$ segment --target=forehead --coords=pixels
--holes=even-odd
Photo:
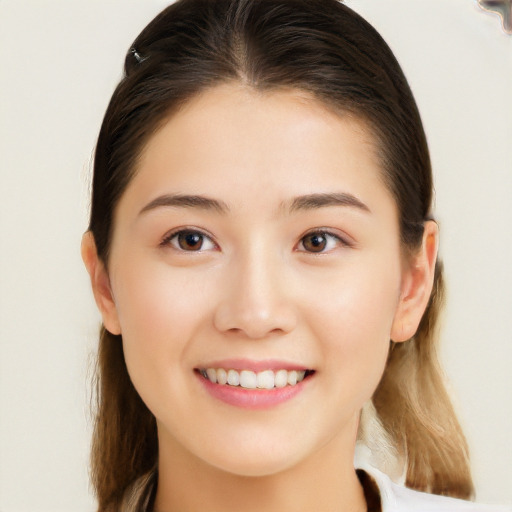
[[[307,92],[299,89],[289,88],[274,89],[269,91],[260,91],[251,86],[235,82],[228,82],[206,90],[192,98],[173,113],[149,141],[145,148],[146,152],[158,143],[159,139],[172,136],[177,140],[181,135],[199,137],[208,134],[208,138],[201,141],[204,145],[216,135],[213,140],[222,149],[223,135],[231,137],[230,144],[248,142],[249,134],[254,141],[263,141],[266,136],[268,144],[272,135],[276,145],[294,141],[299,138],[312,138],[320,131],[334,131],[344,127],[345,135],[350,131],[352,141],[365,146],[365,150],[374,152],[375,141],[369,125],[361,116],[339,109],[335,113],[335,107],[326,104]]]
[[[329,192],[336,188],[358,195],[370,193],[377,188],[386,193],[375,144],[371,132],[362,120],[348,114],[337,114],[308,93],[292,89],[262,92],[239,83],[229,83],[214,87],[193,98],[170,117],[150,139],[141,155],[133,181],[128,188],[127,193],[135,188],[139,196],[147,198],[163,193],[198,193],[223,197],[226,202],[242,204],[248,196],[260,195],[276,202],[284,202],[288,197],[318,192]]]

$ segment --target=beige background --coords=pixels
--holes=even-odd
[[[88,489],[87,462],[90,432],[88,410],[88,359],[94,349],[98,319],[79,255],[80,237],[86,226],[91,155],[106,103],[120,75],[124,54],[134,37],[165,5],[164,0],[0,0],[0,415],[0,512],[83,512],[95,509]],[[442,228],[441,250],[448,276],[449,300],[443,334],[443,356],[458,410],[470,440],[479,500],[512,505],[512,287],[511,255],[512,251],[512,36],[503,35],[497,17],[482,12],[473,0],[347,0],[348,4],[366,16],[390,43],[406,72],[419,103],[430,142],[437,183],[436,213]]]

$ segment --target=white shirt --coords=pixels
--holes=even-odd
[[[378,487],[381,500],[382,512],[512,512],[512,507],[480,504],[473,502],[425,493],[413,490],[397,484],[391,481],[389,477],[369,464],[364,458],[358,457],[356,452],[355,467],[364,471],[373,478]]]

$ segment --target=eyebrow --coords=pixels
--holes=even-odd
[[[371,213],[370,208],[355,196],[348,193],[338,192],[340,193],[318,193],[300,196],[293,199],[289,205],[288,209],[290,213],[298,211],[316,209],[324,207],[337,206],[352,207],[360,210],[364,212]]]
[[[196,195],[166,194],[156,198],[143,207],[139,214],[140,215],[151,210],[164,207],[197,208],[203,210],[213,210],[223,214],[228,212],[229,208],[227,204],[221,201],[203,196]]]
[[[348,193],[339,192],[337,193],[317,193],[300,196],[293,199],[288,204],[284,202],[281,206],[290,213],[334,206],[352,207],[371,214],[369,207],[353,195]],[[226,214],[231,210],[225,202],[204,196],[199,195],[165,194],[154,199],[141,209],[139,215],[158,208],[167,207],[190,208],[196,208],[207,211],[212,210],[222,214]]]

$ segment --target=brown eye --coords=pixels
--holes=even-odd
[[[305,250],[309,252],[322,252],[327,245],[327,239],[325,233],[313,233],[308,235],[302,239],[302,243]]]
[[[178,244],[181,249],[195,251],[200,250],[203,242],[203,237],[199,233],[191,232],[184,232],[177,235],[177,240]]]
[[[300,242],[299,247],[300,250],[311,253],[320,253],[327,252],[339,246],[349,246],[346,242],[339,237],[331,233],[322,231],[318,231],[316,232],[312,232],[303,237]]]
[[[166,243],[168,243],[177,250],[191,252],[196,252],[214,249],[215,245],[209,237],[198,231],[186,230],[182,230],[182,231],[175,233],[167,239]]]

